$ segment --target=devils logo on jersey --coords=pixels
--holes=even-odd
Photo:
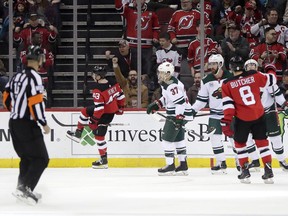
[[[149,23],[151,19],[151,15],[149,12],[149,16],[142,16],[141,19],[141,30],[145,30],[148,29]],[[135,28],[137,31],[137,21],[135,24]]]
[[[184,29],[190,29],[192,27],[193,23],[194,16],[190,15],[185,16],[181,17],[181,19],[179,21],[178,28],[179,30]]]

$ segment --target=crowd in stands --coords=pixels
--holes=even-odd
[[[225,61],[225,66],[229,71],[229,60],[235,56],[241,56],[245,60],[252,58],[258,62],[260,69],[270,62],[276,66],[279,86],[282,84],[282,77],[287,68],[288,30],[288,0],[204,0],[204,35],[201,35],[200,8],[200,0],[141,0],[141,35],[141,80],[148,90],[148,102],[160,95],[157,79],[157,66],[166,61],[170,62],[176,67],[176,75],[184,84],[187,91],[195,84],[196,74],[200,72],[201,53],[200,40],[204,36],[204,70],[205,74],[210,72],[208,61],[209,56],[213,54],[221,54]],[[61,0],[13,0],[14,16],[13,28],[14,38],[14,46],[17,50],[16,54],[19,60],[18,64],[20,69],[25,62],[25,51],[29,45],[36,43],[42,47],[46,54],[46,62],[41,71],[44,83],[48,83],[47,74],[53,67],[57,41],[61,27],[60,8]],[[119,42],[119,49],[115,52],[107,50],[105,54],[108,66],[111,70],[115,70],[112,60],[116,56],[119,70],[130,86],[129,76],[131,70],[137,72],[137,12],[137,0],[115,0],[115,8],[123,19],[123,38]],[[8,42],[8,29],[9,25],[8,6],[11,1],[1,0],[0,16],[2,20],[2,26],[0,30],[0,40]],[[126,106],[134,108],[134,102]],[[200,89],[196,84],[196,89]]]

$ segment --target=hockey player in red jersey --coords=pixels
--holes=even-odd
[[[248,134],[251,132],[261,156],[264,167],[264,174],[262,177],[265,183],[273,183],[273,174],[271,164],[272,159],[266,134],[266,129],[263,106],[261,102],[260,93],[260,88],[264,88],[276,84],[276,77],[272,74],[264,74],[254,70],[244,71],[243,68],[244,63],[241,57],[235,56],[230,61],[230,67],[235,76],[225,80],[222,86],[222,92],[224,115],[223,119],[221,121],[223,133],[228,136],[234,135],[235,148],[238,156],[241,169],[241,173],[237,178],[243,183],[250,183],[250,173],[248,168],[249,164],[248,159],[248,153],[246,145]],[[235,120],[234,133],[230,127],[233,116]]]
[[[96,83],[96,86],[92,93],[93,97],[94,105],[83,108],[79,117],[77,130],[74,132],[68,130],[66,136],[71,139],[77,142],[80,142],[82,132],[85,125],[89,124],[90,129],[92,130],[95,137],[101,159],[92,163],[92,168],[99,169],[108,169],[107,148],[107,144],[105,140],[105,136],[107,132],[107,127],[112,121],[115,115],[122,115],[125,102],[125,97],[123,92],[118,83],[113,83],[108,81],[105,77],[107,72],[105,67],[96,65],[92,72],[92,77]]]

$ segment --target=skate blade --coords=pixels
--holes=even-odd
[[[108,165],[107,165],[93,166],[92,164],[92,168],[95,169],[108,169]]]
[[[274,182],[273,178],[268,178],[270,179],[264,179],[264,183],[267,184],[274,184]]]
[[[158,175],[161,176],[174,176],[175,174],[175,172],[174,171],[170,171],[168,172],[162,173],[158,172]]]
[[[177,171],[179,172],[175,172],[174,175],[177,176],[188,176],[188,174],[189,176],[188,171]]]
[[[33,199],[29,197],[25,197],[21,194],[17,192],[13,192],[12,195],[15,197],[20,201],[26,204],[33,206],[37,204],[37,203],[38,202]]]
[[[261,172],[260,167],[253,167],[248,169],[250,170],[248,171],[253,172],[260,172],[260,170]]]
[[[282,171],[287,172],[288,172],[288,169],[286,169],[283,167],[281,167]]]
[[[251,182],[252,181],[248,178],[243,178],[245,179],[240,179],[240,182],[244,184],[250,184]]]
[[[70,139],[75,142],[80,143],[80,139],[76,137],[68,135],[67,133],[66,136],[66,137]]]
[[[218,170],[217,171],[215,170],[211,170],[212,175],[226,175],[227,173],[226,169],[222,169]]]

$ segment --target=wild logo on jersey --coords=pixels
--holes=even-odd
[[[221,99],[222,97],[222,90],[220,86],[219,88],[212,93],[212,96],[216,98],[217,99]]]

